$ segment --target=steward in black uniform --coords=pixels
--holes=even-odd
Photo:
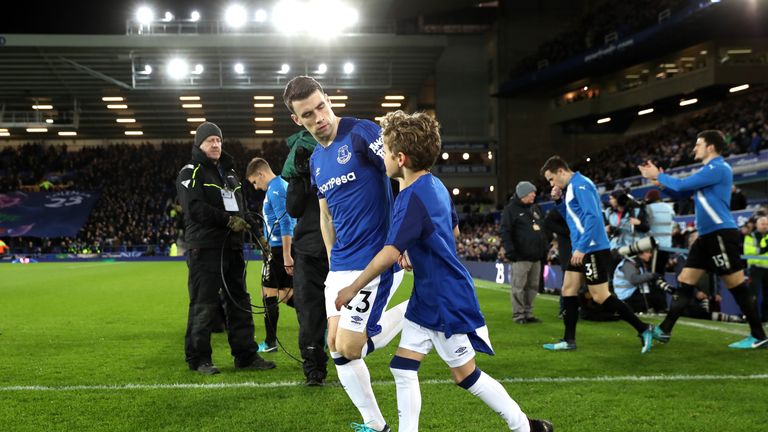
[[[294,229],[292,249],[294,261],[294,274],[293,279],[294,299],[299,325],[299,344],[307,386],[317,386],[323,384],[327,374],[328,355],[325,351],[325,337],[327,326],[324,295],[324,285],[329,269],[328,259],[320,228],[320,214],[317,190],[310,186],[309,157],[317,143],[308,131],[302,131],[287,138],[287,144],[291,149],[282,173],[288,184],[286,195],[286,210],[291,217],[297,218],[297,223]]]
[[[261,358],[257,353],[258,347],[254,340],[254,321],[251,313],[250,298],[245,287],[245,263],[243,255],[243,232],[251,226],[245,221],[241,185],[234,170],[232,157],[222,151],[222,132],[215,124],[206,122],[197,128],[190,162],[181,169],[176,182],[177,191],[183,210],[185,229],[185,240],[188,245],[187,262],[189,271],[188,286],[190,298],[188,320],[185,338],[185,355],[189,368],[203,374],[210,375],[220,373],[212,362],[210,337],[214,321],[220,307],[219,289],[223,288],[222,272],[230,295],[225,294],[228,338],[236,368],[258,370],[275,368],[275,364]]]

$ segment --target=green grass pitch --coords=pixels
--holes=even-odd
[[[182,353],[187,310],[186,265],[182,262],[89,262],[21,265],[0,264],[0,431],[346,431],[350,422],[359,422],[358,414],[336,381],[335,370],[331,364],[328,385],[321,388],[304,388],[300,365],[281,352],[265,355],[277,363],[277,370],[262,372],[235,372],[224,334],[214,334],[214,360],[223,373],[206,378],[187,370]],[[523,326],[511,323],[511,308],[506,286],[477,280],[479,298],[488,323],[497,356],[478,355],[478,366],[502,383],[530,417],[551,419],[558,431],[767,431],[768,423],[768,350],[742,352],[725,347],[747,333],[743,324],[681,320],[669,345],[656,345],[648,355],[640,355],[640,342],[630,327],[622,322],[606,323],[579,322],[579,350],[552,354],[540,346],[562,336],[562,322],[556,318],[557,304],[555,296],[539,296],[535,311],[544,323]],[[447,366],[434,353],[426,358],[420,370],[423,399],[421,431],[505,431],[501,419],[481,402],[451,382]],[[396,342],[366,358],[384,418],[397,430],[396,390],[387,366],[395,350]],[[283,305],[278,334],[285,348],[298,357],[295,313]],[[258,263],[252,261],[248,279],[251,293],[259,299]],[[409,296],[413,278],[408,275],[396,296],[396,302]],[[257,340],[263,338],[263,319],[256,315]]]

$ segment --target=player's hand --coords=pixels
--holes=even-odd
[[[576,250],[574,251],[573,251],[570,263],[575,266],[579,266],[582,265],[584,255],[585,255],[583,252]]]
[[[661,172],[662,172],[652,161],[648,160],[643,164],[638,166],[641,174],[644,178],[651,180],[656,180]]]
[[[413,267],[408,255],[407,250],[403,252],[403,253],[398,259],[398,265],[403,269],[409,272],[413,270]]]
[[[631,217],[629,220],[630,224],[636,226],[641,224],[642,222],[641,220],[637,218]]]
[[[251,225],[247,223],[244,219],[238,216],[232,215],[229,220],[226,226],[234,232],[238,233],[251,228]]]
[[[290,254],[286,255],[284,253],[283,257],[284,263],[284,268],[286,272],[289,276],[293,276],[294,274],[294,261]]]
[[[557,186],[553,186],[551,190],[551,196],[553,200],[557,200],[561,198],[562,194],[562,190]]]
[[[348,286],[340,290],[335,301],[335,306],[337,311],[341,311],[339,310],[348,303],[356,296],[358,291],[351,286]]]

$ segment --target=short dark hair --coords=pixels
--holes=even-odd
[[[540,169],[540,173],[543,177],[546,171],[553,172],[551,173],[556,173],[558,169],[570,170],[568,165],[559,155],[554,155],[548,159]]]
[[[249,163],[246,169],[246,173],[245,178],[248,179],[252,176],[259,171],[264,171],[268,169],[271,170],[271,168],[266,160],[261,158],[255,157]]]
[[[726,148],[725,136],[721,131],[717,130],[704,130],[697,134],[697,138],[703,139],[708,145],[713,145],[717,153],[720,154],[724,152]]]
[[[292,105],[293,101],[306,99],[316,91],[320,91],[322,95],[325,93],[320,83],[313,78],[308,76],[297,76],[290,80],[284,89],[283,98],[284,103],[291,113],[295,114]]]
[[[441,146],[441,139],[439,131],[440,125],[433,117],[423,112],[418,112],[410,115],[400,110],[388,113],[381,121],[382,129],[381,134],[393,154],[402,153],[408,156],[408,162],[407,167],[415,171],[427,170],[433,166],[440,152]]]

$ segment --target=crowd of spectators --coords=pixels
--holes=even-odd
[[[604,0],[593,5],[588,12],[569,29],[540,45],[534,54],[523,59],[515,66],[510,75],[515,76],[536,71],[540,63],[544,62],[549,65],[557,64],[577,54],[603,46],[607,35],[615,33],[618,39],[625,37],[658,23],[659,13],[668,9],[673,13],[690,4],[691,0],[641,0],[628,2],[619,0]]]
[[[100,192],[100,197],[81,230],[75,238],[47,238],[17,237],[5,238],[12,251],[31,253],[78,253],[140,250],[149,253],[166,253],[170,245],[177,241],[182,228],[180,208],[176,202],[175,179],[179,170],[190,159],[191,143],[165,143],[149,145],[114,144],[70,149],[64,145],[27,144],[14,147],[5,147],[0,153],[0,193],[15,190],[30,191],[63,189]],[[283,141],[266,141],[261,149],[250,149],[235,141],[225,141],[225,150],[235,158],[241,176],[250,158],[257,156],[264,157],[277,167],[281,167],[289,150]],[[245,188],[252,210],[260,210],[261,199],[252,188]]]
[[[574,168],[589,177],[596,183],[605,183],[608,190],[612,190],[616,182],[621,179],[639,175],[637,166],[647,160],[652,160],[658,165],[666,169],[695,163],[691,151],[697,132],[708,129],[719,129],[725,133],[728,146],[725,155],[744,153],[756,153],[765,148],[768,135],[768,124],[765,113],[768,108],[768,92],[763,91],[737,98],[719,102],[713,106],[681,119],[659,127],[653,131],[628,138],[623,142],[612,145],[594,155],[590,155],[590,162],[574,163]]]

